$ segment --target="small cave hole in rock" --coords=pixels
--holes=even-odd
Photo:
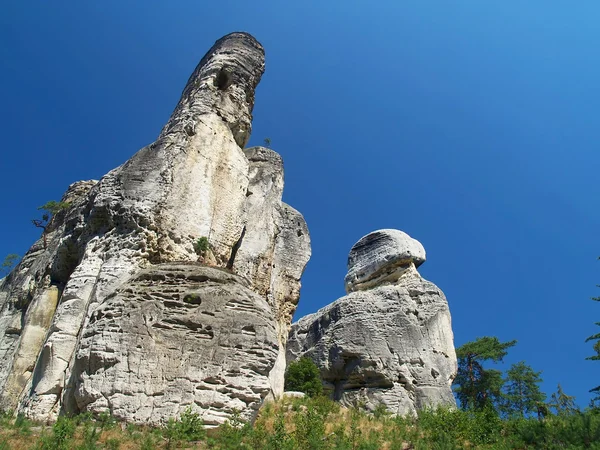
[[[227,89],[232,83],[232,78],[231,74],[227,69],[223,68],[222,68],[217,75],[214,81],[215,86],[220,90],[222,91]]]
[[[189,304],[200,305],[202,301],[200,295],[196,293],[189,293],[191,294],[186,294],[183,298],[183,302]]]
[[[252,335],[256,334],[256,331],[254,326],[250,325],[248,326],[244,326],[242,329],[242,333],[244,334],[248,334]]]

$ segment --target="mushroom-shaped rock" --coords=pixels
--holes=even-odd
[[[332,393],[333,398],[345,405],[363,404],[366,409],[373,411],[381,405],[391,412],[398,415],[415,414],[421,409],[442,406],[455,407],[451,385],[457,371],[457,360],[453,342],[450,311],[444,293],[434,284],[422,278],[415,267],[425,261],[425,252],[420,243],[399,230],[378,230],[362,238],[351,250],[346,285],[349,293],[314,313],[304,317],[292,325],[287,347],[288,363],[303,357],[311,358],[319,369],[324,384]]]
[[[387,283],[394,283],[408,268],[420,266],[426,259],[425,249],[420,242],[412,238],[407,234],[401,231],[393,229],[382,229],[370,233],[362,238],[351,248],[348,259],[348,272],[345,278],[346,291],[350,292],[367,289]]]

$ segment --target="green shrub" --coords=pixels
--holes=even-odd
[[[244,445],[245,441],[250,438],[252,431],[252,426],[241,418],[239,411],[235,411],[230,419],[220,427],[218,436],[213,445],[220,449],[233,449],[248,448],[248,446]]]
[[[295,432],[295,438],[298,448],[304,448],[314,450],[324,449],[328,447],[326,446],[325,425],[327,414],[321,413],[314,403],[309,402],[305,408],[301,410],[294,416]]]
[[[140,450],[152,450],[156,449],[156,439],[153,434],[149,433],[144,433],[140,445]]]
[[[279,411],[276,416],[274,426],[274,432],[268,435],[265,447],[265,450],[294,450],[298,448],[292,436],[287,431],[285,427],[285,417],[282,411]]]
[[[26,418],[23,414],[18,414],[13,425],[18,434],[25,436],[29,436],[31,433],[31,425],[32,425],[31,421]]]
[[[109,450],[119,450],[121,443],[121,441],[117,438],[107,438],[105,442],[105,447]]]
[[[52,434],[48,436],[42,436],[40,443],[41,450],[68,450],[71,448],[70,441],[75,434],[76,424],[73,419],[62,415],[53,426],[52,429]]]
[[[83,424],[83,444],[78,447],[78,450],[97,450],[98,448],[97,444],[99,436],[99,430],[95,423],[91,421],[85,421]]]
[[[187,442],[196,441],[206,438],[206,433],[202,419],[197,413],[193,412],[192,408],[188,407],[181,415],[179,419],[180,420],[170,419],[164,429],[164,435],[167,440],[167,448],[171,448],[171,446],[181,441]]]
[[[379,403],[376,407],[373,412],[375,419],[382,419],[390,416],[391,414],[388,410],[384,403]]]
[[[285,375],[285,389],[287,390],[303,392],[310,397],[314,397],[322,394],[323,388],[319,370],[315,363],[309,358],[303,357],[289,364],[288,368]]]
[[[208,241],[208,237],[202,236],[194,243],[194,249],[197,254],[201,256],[202,256],[210,249],[210,245]]]

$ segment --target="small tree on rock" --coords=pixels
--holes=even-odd
[[[69,203],[65,202],[49,201],[36,209],[43,211],[42,219],[32,219],[33,225],[39,228],[42,228],[42,234],[44,249],[47,248],[47,234],[48,228],[54,216],[60,212],[66,209],[70,206]]]

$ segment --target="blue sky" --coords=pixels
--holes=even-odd
[[[216,39],[232,31],[249,31],[267,48],[267,69],[257,93],[252,144],[260,144],[267,136],[286,162],[285,200],[304,214],[311,233],[314,253],[305,273],[297,317],[315,311],[344,294],[343,286],[348,250],[361,236],[380,228],[399,228],[422,242],[429,256],[420,273],[443,289],[449,300],[457,346],[484,334],[519,340],[506,361],[524,360],[543,374],[545,392],[554,392],[557,382],[583,406],[589,401],[588,389],[600,383],[600,364],[583,360],[592,353],[584,338],[598,330],[593,323],[600,320],[600,305],[588,299],[600,293],[599,197],[600,66],[598,59],[600,4],[596,2],[526,1],[315,2],[247,1],[42,2],[8,0],[0,18],[0,82],[2,146],[0,194],[0,254],[24,253],[39,233],[30,223],[39,205],[59,197],[71,181],[98,178],[154,140],[173,109],[192,70]]]

